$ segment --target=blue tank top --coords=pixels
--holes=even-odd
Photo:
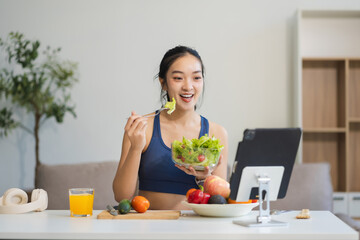
[[[195,177],[187,174],[181,170],[177,168],[172,160],[171,149],[164,143],[161,135],[159,114],[154,119],[154,123],[152,137],[149,145],[146,151],[142,154],[139,169],[139,190],[167,193],[186,195],[187,191],[191,188],[198,188],[198,187],[195,181]],[[201,128],[199,137],[209,133],[209,123],[207,119],[201,116]]]

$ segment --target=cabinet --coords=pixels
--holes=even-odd
[[[334,192],[333,197],[333,212],[335,213],[339,213],[348,214],[348,208],[349,202],[348,197],[348,193],[342,192]]]
[[[360,59],[352,58],[303,58],[302,65],[302,117],[303,135],[302,158],[303,162],[329,162],[331,166],[331,173],[333,185],[335,191],[360,191],[360,155]]]
[[[333,212],[336,213],[343,213],[355,218],[359,218],[360,216],[360,193],[358,192],[334,192],[333,197]]]
[[[303,10],[298,12],[297,35],[298,33],[297,70],[298,81],[297,90],[298,97],[297,106],[297,115],[298,125],[303,127],[303,136],[300,151],[300,162],[330,162],[333,188],[337,192],[360,192],[360,44],[360,11],[321,11]],[[353,205],[349,203],[349,211],[357,208],[357,200]]]
[[[352,217],[360,218],[360,193],[358,192],[352,193],[354,192],[350,192],[349,194],[348,192],[348,204],[349,202],[348,209],[348,214]]]

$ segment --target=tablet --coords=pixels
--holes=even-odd
[[[230,187],[231,189],[230,198],[236,200],[240,183],[241,176],[244,168],[248,166],[260,166],[264,167],[269,166],[283,166],[284,170],[277,198],[279,199],[285,197],[299,145],[301,136],[301,128],[278,128],[276,129],[272,128],[270,129],[246,129],[244,132],[243,141],[238,144],[236,156],[230,180]],[[253,187],[251,190],[250,195],[248,199],[258,199],[258,187]]]

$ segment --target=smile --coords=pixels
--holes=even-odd
[[[194,95],[192,94],[182,94],[184,95],[180,95],[181,99],[186,102],[190,102],[192,99]]]

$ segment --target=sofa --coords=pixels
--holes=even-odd
[[[333,190],[331,182],[330,167],[328,163],[308,163],[306,164],[295,164],[293,170],[286,195],[284,199],[279,199],[276,201],[271,202],[271,209],[286,210],[299,210],[303,209],[318,210],[324,210],[333,211]]]
[[[37,177],[38,177],[38,188],[41,188],[47,191],[48,195],[48,209],[52,210],[69,209],[69,197],[68,190],[71,188],[94,188],[94,203],[93,210],[102,210],[106,209],[107,204],[115,205],[117,204],[114,198],[112,187],[112,183],[117,169],[118,163],[117,161],[103,161],[105,162],[72,164],[52,165],[44,164],[40,165]]]

